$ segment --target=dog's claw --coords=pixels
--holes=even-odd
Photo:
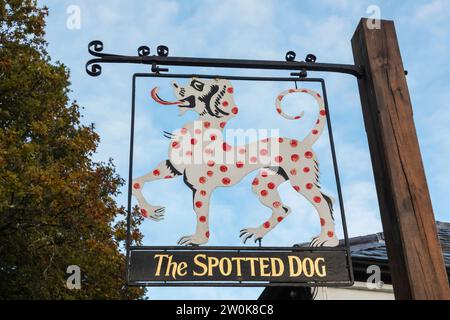
[[[262,240],[267,231],[261,228],[245,228],[247,229],[242,229],[240,232],[240,237],[242,240],[244,244],[251,238],[254,237],[255,239],[255,243]]]
[[[188,246],[189,245],[193,246],[197,246],[201,244],[207,243],[208,239],[205,237],[201,237],[194,234],[195,235],[185,236],[179,239],[177,243],[180,245],[184,245]]]

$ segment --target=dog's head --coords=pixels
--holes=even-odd
[[[151,93],[152,98],[157,102],[163,105],[178,105],[180,111],[180,115],[189,110],[193,110],[203,117],[224,118],[228,119],[234,116],[239,112],[235,105],[233,97],[233,88],[229,80],[223,79],[204,80],[206,79],[191,78],[185,87],[175,82],[172,83],[175,97],[179,100],[173,102],[169,102],[162,99],[157,95],[158,87],[154,88]]]

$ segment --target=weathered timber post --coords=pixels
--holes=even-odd
[[[358,82],[366,130],[368,139],[382,220],[395,294],[397,299],[450,299],[449,285],[437,233],[434,216],[414,123],[411,103],[395,29],[393,21],[381,20],[381,29],[370,29],[366,19],[361,19],[352,39],[352,44],[355,63],[363,67],[365,74]]]

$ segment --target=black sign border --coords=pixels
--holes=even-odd
[[[329,138],[339,202],[344,238],[344,245],[334,248],[326,247],[242,247],[208,247],[192,246],[188,247],[174,246],[131,246],[131,212],[133,168],[134,139],[135,121],[135,110],[136,80],[139,78],[192,78],[192,77],[213,79],[216,78],[223,78],[231,80],[262,81],[291,81],[295,83],[300,82],[316,82],[321,83],[322,92],[324,100],[326,113],[330,115],[326,90],[325,81],[323,78],[270,77],[254,76],[236,76],[195,74],[145,73],[134,73],[132,79],[131,131],[130,136],[129,171],[127,217],[126,262],[126,282],[128,286],[175,286],[206,287],[211,286],[234,287],[255,287],[278,286],[297,286],[310,287],[327,286],[331,287],[346,286],[352,286],[354,283],[354,279],[345,213],[341,186],[331,122],[331,116],[327,116],[327,126]],[[222,283],[191,282],[187,283],[173,282],[159,282],[155,283],[130,281],[129,277],[131,265],[130,264],[130,254],[132,250],[178,250],[182,251],[191,250],[250,251],[257,250],[280,251],[291,251],[295,250],[311,252],[319,252],[342,251],[346,256],[347,265],[346,265],[349,275],[349,282],[327,282],[303,283],[297,282],[281,283],[277,282],[255,283],[244,282]]]
[[[161,287],[165,286],[170,287],[257,287],[280,286],[305,287],[319,287],[323,286],[330,287],[339,287],[352,286],[354,282],[352,269],[346,264],[348,280],[344,281],[330,281],[276,282],[252,281],[186,281],[132,281],[127,278],[127,282],[129,286],[147,287]],[[130,256],[132,251],[172,252],[177,251],[191,251],[230,252],[282,252],[286,253],[291,252],[320,253],[318,252],[335,253],[340,253],[346,256],[344,260],[348,261],[349,255],[345,247],[319,247],[315,248],[309,247],[246,247],[198,246],[183,247],[179,246],[134,246],[130,248]],[[127,266],[131,269],[131,263]]]

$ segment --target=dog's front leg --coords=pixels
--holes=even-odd
[[[196,229],[195,234],[187,236],[182,237],[178,242],[178,244],[183,245],[198,245],[207,243],[209,239],[210,234],[209,229],[209,209],[210,193],[205,190],[194,190],[194,210],[196,214]]]
[[[142,216],[151,219],[155,221],[159,221],[163,219],[165,212],[165,207],[161,206],[154,206],[149,204],[145,199],[142,193],[143,188],[145,183],[157,180],[164,179],[170,179],[180,175],[172,165],[169,160],[165,160],[160,163],[153,171],[141,177],[137,178],[133,181],[132,189],[132,193],[137,199],[138,203]]]

